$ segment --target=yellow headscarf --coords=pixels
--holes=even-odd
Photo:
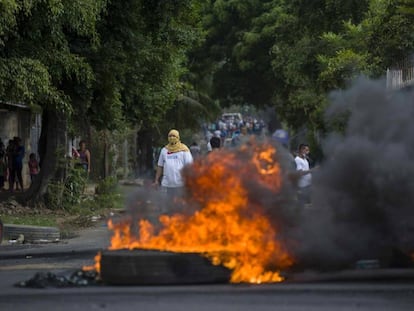
[[[169,143],[164,147],[167,149],[169,153],[173,153],[181,151],[189,151],[189,149],[185,144],[181,143],[179,133],[177,130],[173,129],[168,133],[168,139]]]

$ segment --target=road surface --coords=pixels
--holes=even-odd
[[[141,310],[145,311],[160,310],[181,311],[190,310],[211,311],[278,310],[295,311],[304,310],[309,311],[340,310],[414,310],[414,280],[397,280],[386,282],[373,281],[361,282],[349,281],[311,282],[289,282],[276,284],[254,285],[237,285],[227,284],[187,286],[95,286],[71,288],[48,288],[44,289],[20,288],[12,286],[18,282],[30,279],[37,271],[47,271],[59,273],[78,269],[83,265],[92,263],[92,258],[85,255],[46,258],[27,258],[0,260],[0,311],[52,310],[56,311],[107,310]]]

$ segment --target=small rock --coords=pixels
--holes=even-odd
[[[20,244],[24,243],[25,239],[25,238],[23,234],[19,234],[18,239],[17,237],[16,242]]]

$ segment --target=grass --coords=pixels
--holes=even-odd
[[[0,218],[4,224],[28,225],[37,226],[57,227],[68,236],[78,229],[94,226],[97,222],[93,220],[93,217],[100,217],[100,219],[106,219],[113,210],[122,209],[123,205],[123,192],[118,186],[111,189],[104,189],[104,191],[96,194],[90,193],[83,195],[80,204],[73,205],[70,209],[49,209],[44,207],[40,208],[32,208],[20,206],[13,208],[0,208]]]
[[[43,226],[49,227],[52,226],[57,226],[57,223],[56,218],[58,217],[54,217],[50,215],[43,215],[45,216],[39,215],[33,218],[33,215],[2,215],[1,218],[3,223],[8,224],[24,225]]]

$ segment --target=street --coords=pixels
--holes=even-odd
[[[37,272],[51,272],[57,275],[69,275],[83,266],[93,264],[93,258],[97,251],[108,247],[110,233],[105,226],[99,225],[82,232],[79,237],[49,245],[3,245],[0,254],[0,311],[39,310],[100,310],[104,309],[115,310],[216,310],[285,310],[289,311],[304,310],[414,310],[414,269],[369,269],[342,271],[336,273],[324,274],[313,271],[307,271],[290,276],[286,282],[260,285],[240,284],[227,284],[160,286],[119,286],[93,285],[84,287],[58,288],[53,286],[42,289],[32,288],[20,288],[13,285],[33,278]]]
[[[236,285],[230,284],[179,286],[96,286],[69,288],[56,288],[52,287],[44,289],[22,288],[14,287],[16,283],[30,279],[38,271],[49,271],[57,274],[78,269],[83,265],[92,263],[92,257],[85,255],[63,256],[65,257],[41,258],[4,259],[0,261],[0,311],[37,310],[99,310],[103,309],[116,310],[216,310],[286,310],[290,311],[303,310],[412,310],[414,306],[414,280],[379,282],[368,281],[364,282],[349,281],[311,282],[287,282],[275,284],[254,285],[240,284]]]

